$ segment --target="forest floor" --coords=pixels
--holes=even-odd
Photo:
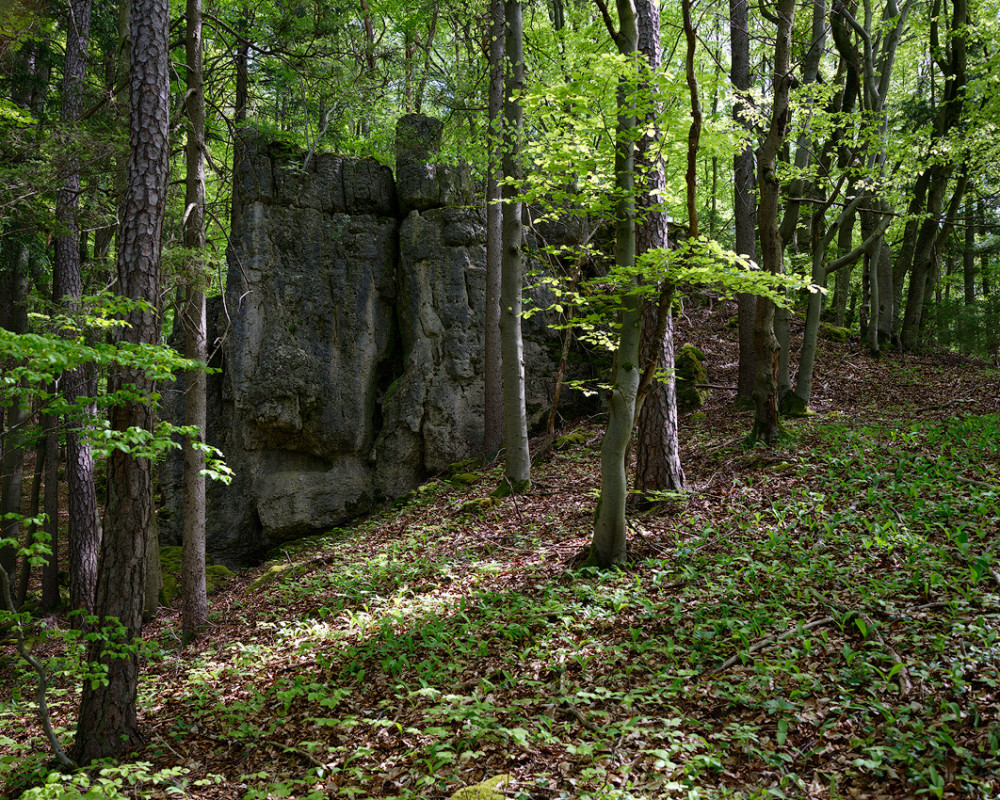
[[[582,572],[575,568],[588,544],[597,491],[601,419],[581,420],[565,429],[585,434],[536,465],[531,494],[490,504],[502,472],[493,467],[468,485],[442,475],[392,509],[276,554],[275,560],[237,577],[211,598],[212,627],[196,646],[181,648],[179,609],[164,609],[143,635],[139,714],[146,742],[127,767],[73,778],[81,786],[105,784],[125,797],[255,798],[641,798],[792,797],[825,798],[996,797],[1000,794],[1000,577],[1000,371],[948,353],[870,359],[860,345],[823,342],[814,387],[814,416],[786,422],[794,437],[776,449],[742,447],[752,414],[734,409],[732,392],[715,390],[701,413],[681,415],[681,443],[689,490],[631,518],[630,564],[619,572]],[[0,796],[13,797],[45,770],[47,755],[33,704],[34,683],[9,650],[0,652]],[[725,315],[703,309],[680,315],[676,338],[704,350],[712,384],[735,387],[737,352]],[[62,739],[71,739],[79,687],[59,676],[49,697]],[[456,794],[493,777],[494,789]],[[43,640],[35,655],[59,655]]]

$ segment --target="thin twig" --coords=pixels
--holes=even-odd
[[[505,474],[504,478],[510,491],[510,496],[512,500],[518,521],[522,528],[524,528],[524,521],[516,499],[516,493],[510,479]]]
[[[38,684],[37,699],[39,715],[45,735],[61,768],[67,771],[75,769],[77,765],[68,757],[61,745],[52,727],[46,697],[48,682],[47,675],[44,668],[39,661],[32,656],[26,648],[22,624],[15,612],[8,573],[4,567],[0,566],[0,585],[2,585],[3,597],[6,607],[14,617],[17,641],[17,650],[23,660],[29,664],[38,676]]]

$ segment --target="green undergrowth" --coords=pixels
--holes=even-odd
[[[796,441],[780,450],[718,450],[719,460],[736,458],[733,479],[721,493],[675,498],[668,511],[635,518],[634,561],[623,571],[601,572],[567,570],[565,540],[582,550],[590,530],[587,514],[568,510],[576,479],[544,498],[508,498],[473,518],[461,506],[499,480],[494,468],[474,488],[432,484],[398,509],[299,549],[296,565],[262,588],[239,633],[183,662],[163,644],[149,643],[147,658],[165,666],[144,680],[141,696],[145,718],[159,723],[142,758],[162,769],[197,762],[176,796],[199,796],[195,781],[221,770],[214,762],[241,755],[221,778],[241,797],[449,797],[459,790],[508,773],[507,798],[586,798],[995,797],[1000,789],[1000,563],[995,555],[1000,529],[1000,417],[985,416],[877,425],[837,418],[801,420]],[[549,488],[596,451],[579,447],[555,454],[536,477]]]

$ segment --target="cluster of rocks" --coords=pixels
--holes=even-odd
[[[236,475],[231,485],[211,484],[208,494],[208,548],[219,563],[244,564],[277,543],[330,528],[408,490],[455,462],[481,450],[484,404],[485,212],[466,167],[434,163],[442,123],[412,114],[399,122],[396,172],[372,160],[323,154],[308,158],[248,133],[243,136],[234,173],[239,213],[232,233],[226,290],[209,311],[220,348],[212,361],[221,371],[209,378],[209,442],[218,446]],[[549,330],[543,314],[524,322],[528,407],[537,420],[548,409],[559,351],[557,334]],[[180,459],[163,466],[161,538],[169,544],[180,539]],[[182,381],[166,402],[181,419]]]

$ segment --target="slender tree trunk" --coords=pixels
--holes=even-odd
[[[636,399],[640,377],[638,368],[641,318],[641,301],[638,293],[634,292],[625,297],[621,314],[621,333],[614,361],[612,385],[608,393],[609,419],[601,449],[601,492],[595,516],[594,531],[588,564],[607,568],[627,561],[626,499],[627,487],[625,456],[632,434]],[[636,237],[634,183],[635,146],[632,139],[637,120],[628,105],[628,87],[623,82],[618,89],[618,117],[615,154],[616,188],[620,196],[616,218],[616,266],[623,271],[633,270],[636,256]],[[615,37],[619,52],[627,58],[634,58],[638,47],[637,13],[633,0],[617,0],[619,28]]]
[[[184,244],[191,254],[182,320],[187,356],[203,364],[208,361],[205,290],[206,274],[202,255],[206,245],[204,224],[205,216],[205,104],[202,62],[202,0],[187,0],[186,10],[187,114],[186,173],[186,222],[184,232]],[[205,564],[205,499],[204,454],[189,440],[184,443],[182,586],[183,607],[182,630],[185,641],[191,641],[208,622]],[[198,444],[204,444],[207,419],[206,402],[206,375],[202,369],[188,371],[185,377],[185,425],[198,429]]]
[[[140,634],[145,580],[146,543],[152,515],[152,461],[115,450],[109,459],[105,535],[102,543],[95,612],[103,626],[114,618],[124,627],[120,636],[112,636],[110,642],[93,641],[88,649],[88,660],[107,666],[107,681],[104,685],[84,684],[73,760],[81,764],[122,753],[140,742],[136,713],[138,653],[133,649],[123,654],[109,652],[109,645],[128,645]],[[160,274],[160,242],[165,211],[169,156],[169,89],[168,50],[169,9],[167,0],[131,0],[131,43],[129,168],[118,253],[119,290],[123,296],[157,306]],[[111,394],[132,383],[138,396],[111,410],[112,430],[152,429],[154,411],[148,398],[154,386],[143,371],[117,367],[108,381]],[[159,337],[159,320],[156,312],[136,309],[128,313],[127,324],[118,330],[122,340],[135,344],[156,343]]]
[[[238,128],[247,120],[249,97],[249,43],[246,38],[242,38],[237,42],[236,59],[236,92],[234,112],[234,126]],[[234,189],[232,193],[230,216],[230,230],[235,231],[239,222],[242,210],[240,204],[240,192]],[[238,32],[244,37],[249,35],[250,23],[250,13],[245,11],[241,14]],[[233,164],[237,165],[242,161],[242,155],[240,149],[240,139],[237,135],[234,142]]]
[[[71,608],[92,612],[96,585],[97,563],[101,535],[94,480],[94,462],[85,431],[92,423],[97,407],[89,403],[68,417],[65,429],[67,444],[67,461],[66,470],[69,499],[69,529],[68,544]],[[55,241],[54,299],[72,312],[78,310],[83,287],[77,218],[81,186],[78,165],[73,163],[71,173],[57,196],[56,217],[60,232]],[[69,21],[61,119],[65,124],[72,125],[79,119],[82,109],[91,16],[91,0],[71,0],[68,7]],[[88,396],[89,371],[79,368],[63,375],[64,396],[69,404],[77,403],[77,398]]]
[[[661,381],[653,381],[645,396],[637,399],[640,406],[637,423],[637,455],[635,489],[637,493],[669,490],[678,491],[684,489],[684,475],[680,460],[674,362],[673,329],[669,303],[664,306],[647,300],[643,302],[640,362],[644,370],[661,368],[667,377]],[[658,152],[659,137],[658,122],[661,104],[657,103],[646,119],[647,128],[656,133],[644,135],[639,141],[636,154],[640,185],[637,197],[640,217],[636,229],[637,257],[651,250],[668,247],[668,217],[661,208],[661,193],[666,185],[663,162]],[[662,58],[659,5],[651,0],[636,0],[638,47],[654,74],[660,70]],[[672,294],[671,287],[660,286],[660,290]],[[667,318],[660,320],[661,312]]]
[[[484,463],[491,463],[496,457],[504,443],[503,366],[501,348],[501,317],[502,205],[499,178],[502,158],[501,120],[504,96],[505,21],[503,0],[489,0],[488,9],[490,23],[488,57],[489,81],[489,111],[488,148],[489,174],[486,193],[487,213],[487,244],[484,373],[484,426],[483,455]]]
[[[965,226],[964,233],[963,262],[963,275],[964,293],[963,297],[965,305],[971,305],[975,302],[976,294],[975,251],[976,228],[975,224],[974,203],[970,197],[966,202],[963,222]]]
[[[49,545],[51,553],[43,569],[41,607],[46,610],[55,609],[60,603],[60,596],[58,580],[59,568],[59,496],[58,492],[59,440],[59,417],[47,417],[42,417],[42,427],[45,431],[45,470],[44,511],[46,515],[45,530],[49,537]]]
[[[734,123],[747,131],[748,139],[742,150],[734,155],[734,194],[735,250],[752,261],[756,258],[756,204],[754,196],[754,153],[749,137],[753,125],[748,115],[752,110],[744,96],[740,94],[734,99],[733,110]],[[738,295],[739,355],[737,400],[747,403],[752,401],[755,370],[753,335],[756,299],[752,294],[742,293]],[[735,90],[741,93],[751,88],[750,58],[747,0],[730,0],[731,78]]]
[[[29,409],[16,396],[7,405],[5,411],[6,427],[3,432],[0,460],[0,540],[7,540],[8,544],[0,546],[0,569],[4,570],[14,585],[16,562],[16,546],[19,537],[25,434],[24,427],[28,419]],[[10,266],[11,278],[7,329],[13,334],[24,334],[28,332],[27,296],[30,254],[27,245],[21,244],[17,249],[17,254]]]
[[[792,80],[791,69],[791,34],[795,9],[795,0],[778,0],[776,9],[777,25],[774,62],[772,115],[767,135],[758,152],[757,158],[760,201],[759,210],[759,230],[763,267],[773,274],[784,272],[783,247],[778,218],[780,185],[775,169],[779,151],[784,142],[790,119],[789,97]],[[758,297],[754,330],[756,372],[754,388],[755,418],[751,439],[772,443],[778,439],[781,432],[778,416],[779,380],[778,373],[780,352],[775,333],[775,309],[773,301]]]
[[[991,296],[990,269],[990,253],[985,247],[980,254],[980,270],[982,286],[982,293],[985,298]],[[986,225],[986,219],[985,202],[981,194],[976,202],[977,220],[977,225],[982,237],[988,237],[989,231]]]
[[[519,96],[524,84],[522,12],[521,0],[505,0],[506,38],[505,116],[503,169],[505,179],[513,183],[505,185],[502,224],[501,336],[506,454],[506,480],[512,493],[526,492],[530,487],[530,470],[525,393],[523,344],[521,331],[522,289],[524,270],[522,203],[513,199],[521,190],[522,171],[520,145],[523,134],[522,111]]]
[[[40,437],[35,449],[35,465],[29,500],[29,508],[28,515],[32,520],[37,518],[40,508],[41,487],[44,473],[46,450],[44,437]],[[27,594],[31,571],[31,560],[23,557],[21,565],[20,574],[15,595],[15,605],[18,609],[24,604]],[[35,541],[37,525],[33,520],[29,527],[25,542],[25,548],[31,548]]]
[[[968,0],[953,0],[951,17],[941,13],[940,4],[935,0],[931,18],[930,35],[931,48],[944,79],[944,94],[934,121],[934,142],[941,143],[947,141],[947,137],[962,117],[967,79]],[[946,189],[955,165],[946,161],[933,164],[930,168],[927,208],[928,214],[921,226],[915,247],[909,288],[903,320],[901,343],[904,350],[911,350],[916,346],[923,319],[924,301],[930,298],[925,288],[933,275],[931,264],[943,226],[940,221]],[[948,217],[953,220],[962,197],[967,176],[963,171],[954,192]],[[943,20],[948,27],[946,32],[947,46],[939,45],[939,26]]]

